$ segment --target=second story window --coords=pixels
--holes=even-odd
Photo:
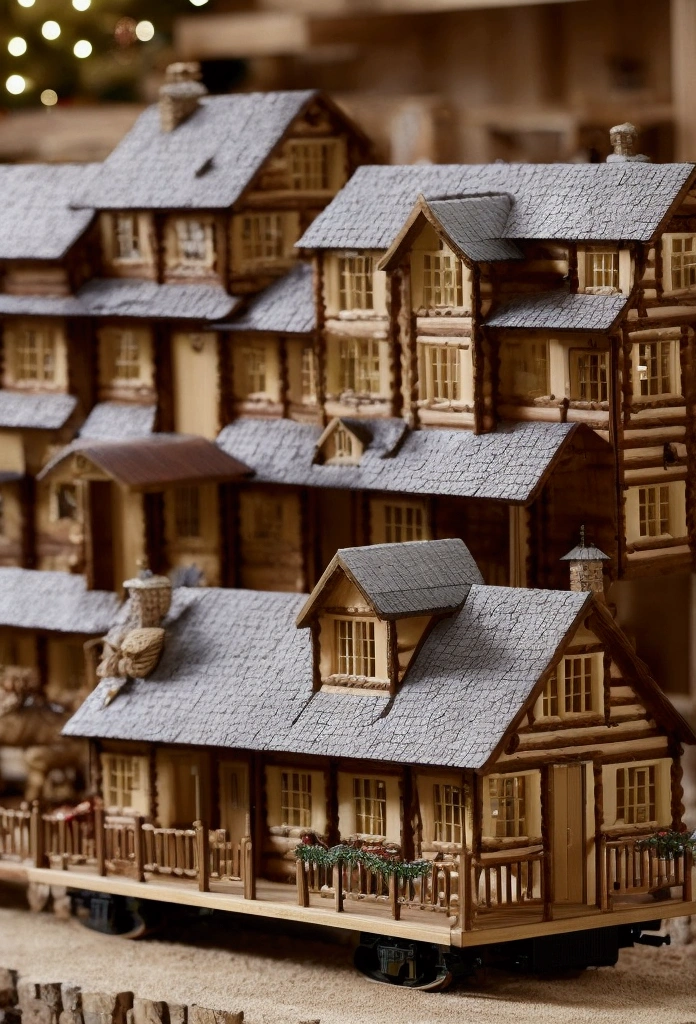
[[[422,254],[423,305],[427,308],[460,308],[463,304],[462,263],[452,252],[439,251]]]
[[[379,341],[371,338],[364,339],[356,338],[342,338],[339,342],[339,391],[344,392],[351,392],[367,394],[379,394],[381,381],[380,370]]]
[[[337,618],[334,623],[335,668],[336,674],[368,678],[376,678],[375,626],[372,620],[349,618]]]
[[[293,827],[311,827],[312,798],[311,785],[311,774],[303,772],[283,771],[281,775],[281,816],[283,825]]]
[[[658,537],[670,534],[670,490],[669,485],[654,485],[639,488],[638,493],[639,519],[639,532],[641,537]]]
[[[327,191],[331,189],[336,178],[335,167],[339,140],[327,139],[308,139],[306,140],[290,140],[287,145],[288,151],[290,182],[292,190]]]
[[[312,404],[316,402],[317,394],[317,376],[316,359],[312,346],[306,346],[302,349],[301,358],[301,397],[303,403]]]
[[[113,360],[114,380],[123,381],[139,380],[141,371],[140,360],[140,348],[134,330],[116,330],[113,335]]]
[[[251,267],[255,265],[279,260],[283,258],[285,250],[284,218],[282,213],[260,213],[247,215],[242,218],[241,258],[244,265]]]
[[[386,786],[383,780],[367,778],[353,778],[353,792],[355,816],[355,832],[360,835],[381,836],[386,835]]]
[[[590,712],[596,710],[597,700],[596,696],[601,666],[601,655],[589,654],[585,655],[569,655],[564,657],[555,674],[546,683],[541,702],[541,717],[558,717],[563,718]]]
[[[596,289],[618,289],[619,281],[619,259],[617,250],[588,251],[585,256],[585,287]]]
[[[372,503],[371,513],[373,522],[372,535],[372,543],[396,543],[428,539],[429,533],[425,506],[421,503],[404,501],[380,501]]]
[[[639,342],[634,348],[634,354],[637,347],[637,366],[635,366],[636,390],[641,397],[658,396],[673,393],[672,369],[675,358],[675,344],[670,341]]]
[[[618,768],[616,774],[616,823],[631,824],[644,824],[657,820],[656,801],[656,772],[655,765],[640,767],[632,767]]]
[[[461,349],[449,345],[419,344],[420,360],[420,389],[422,398],[433,402],[455,402],[461,400]]]
[[[490,813],[489,835],[500,838],[527,836],[526,813],[526,776],[504,776],[496,778],[488,778],[488,790]]]
[[[266,393],[266,351],[265,347],[249,346],[243,350],[242,356],[243,368],[243,378],[242,389],[246,397]]]
[[[114,220],[114,256],[118,260],[138,262],[144,258],[140,241],[138,218],[133,214],[116,214]]]
[[[174,522],[176,537],[180,539],[197,538],[201,536],[201,513],[200,488],[193,486],[181,486],[174,489]]]
[[[500,347],[500,358],[501,389],[506,396],[526,398],[534,398],[549,395],[548,352],[548,345],[546,341],[530,341],[510,342],[506,341]]]
[[[338,261],[339,283],[339,307],[341,311],[362,310],[372,310],[374,306],[373,283],[374,265],[373,256],[356,255],[339,257]]]
[[[463,840],[463,811],[462,792],[459,787],[447,784],[434,784],[433,789],[434,833],[433,837],[435,841],[460,845]]]
[[[177,257],[178,265],[183,268],[196,269],[211,269],[214,264],[214,229],[212,224],[188,218],[176,219],[175,226]]]
[[[694,236],[670,237],[670,250],[668,255],[671,278],[671,290],[689,290],[696,287],[696,248]]]
[[[14,384],[31,384],[54,383],[56,374],[56,343],[53,334],[45,327],[26,327],[15,330],[14,359],[9,360],[13,363]]]
[[[571,350],[570,354],[571,400],[594,402],[604,402],[608,401],[609,387],[608,379],[609,373],[608,365],[609,361],[608,353],[604,352],[577,350]]]
[[[147,330],[135,327],[105,326],[99,330],[100,382],[105,386],[117,385],[121,386],[138,387],[147,384],[151,374],[151,356],[150,337]]]

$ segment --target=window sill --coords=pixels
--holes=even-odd
[[[611,286],[590,286],[578,291],[581,293],[592,295],[616,295],[623,294],[621,289]]]
[[[425,307],[421,306],[413,310],[417,317],[421,318],[465,317],[472,317],[472,311],[464,307]]]
[[[626,552],[629,553],[659,548],[664,548],[688,544],[688,537],[677,537],[667,534],[651,537],[646,537],[628,541],[626,545]]]
[[[390,683],[388,679],[383,679],[340,675],[336,674],[329,676],[322,680],[322,690],[326,692],[339,692],[349,690],[362,693],[368,693],[372,692],[382,696],[389,693]]]

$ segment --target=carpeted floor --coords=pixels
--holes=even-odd
[[[267,924],[246,926],[235,914],[213,919],[179,920],[162,937],[135,942],[102,936],[86,930],[74,919],[65,923],[48,914],[32,915],[18,906],[0,909],[0,965],[16,968],[24,975],[43,981],[73,980],[87,990],[130,990],[143,997],[243,1010],[248,1024],[292,1024],[319,1018],[323,1024],[514,1024],[596,1023],[627,1024],[694,1024],[696,1020],[696,944],[656,949],[645,947],[622,951],[618,967],[587,971],[575,978],[528,978],[491,970],[478,985],[441,994],[411,992],[371,983],[352,970],[350,943],[329,939],[321,943],[318,932],[274,932]]]

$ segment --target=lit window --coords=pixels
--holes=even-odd
[[[362,394],[380,394],[380,370],[379,343],[376,339],[344,338],[339,341],[339,391],[344,392],[352,392]]]
[[[420,382],[421,398],[432,401],[459,401],[461,397],[461,349],[447,345],[421,344],[419,348],[420,356]]]
[[[136,334],[133,330],[122,330],[114,329],[111,335],[113,339],[113,380],[128,382],[141,379],[141,363],[140,348]]]
[[[490,811],[492,822],[491,834],[496,837],[518,837],[527,835],[525,798],[526,782],[525,776],[508,776],[497,778],[488,778],[489,789]]]
[[[105,801],[108,807],[116,807],[124,809],[131,809],[135,806],[134,796],[141,790],[141,766],[139,758],[130,756],[104,755],[104,791]]]
[[[566,717],[593,711],[595,702],[595,686],[599,665],[597,655],[566,656],[559,666],[556,674],[547,681],[542,698],[542,717]]]
[[[514,342],[507,341],[502,344],[500,350],[502,391],[507,395],[534,398],[549,395],[548,368],[548,347],[546,341],[536,341]]]
[[[460,260],[451,253],[445,252],[423,253],[422,259],[423,277],[423,304],[425,308],[462,307],[463,303],[462,274],[462,265]]]
[[[696,248],[694,244],[694,236],[679,238],[672,238],[670,262],[671,272],[671,284],[673,290],[684,290],[693,288],[696,284]]]
[[[311,777],[310,773],[294,772],[281,772],[281,808],[282,824],[286,826],[311,827]]]
[[[137,216],[128,214],[118,214],[115,218],[115,258],[121,260],[137,261],[142,259],[142,253],[140,243]]]
[[[374,262],[372,256],[345,256],[338,259],[339,274],[339,308],[344,311],[351,310],[370,310],[374,309],[373,282]]]
[[[55,361],[56,350],[55,339],[48,330],[39,328],[26,328],[18,329],[15,336],[14,353],[14,379],[16,383],[52,383],[55,379]]]
[[[608,398],[608,353],[602,352],[573,350],[570,354],[571,360],[571,399],[575,400],[593,402],[606,402]]]
[[[196,538],[201,536],[201,524],[200,491],[198,487],[192,486],[182,486],[174,488],[174,519],[175,531],[177,538]]]
[[[425,519],[423,506],[417,503],[383,504],[384,530],[384,543],[396,543],[422,540],[427,539]]]
[[[353,785],[355,816],[355,830],[359,835],[386,836],[386,787],[384,781],[366,778],[354,778]]]
[[[376,670],[375,641],[375,631],[374,622],[362,619],[341,619],[335,619],[335,635],[336,669],[337,674],[342,675],[369,678],[375,678]]]
[[[55,518],[58,520],[78,520],[78,506],[76,485],[66,483],[56,485],[54,492],[54,500]]]
[[[445,784],[434,784],[433,789],[434,827],[434,841],[461,845],[463,840],[463,821],[462,796],[460,787]]]
[[[673,356],[673,343],[669,341],[656,341],[652,342],[642,342],[637,344],[638,354],[637,376],[638,392],[641,397],[665,395],[672,393],[671,367]]]
[[[241,259],[243,264],[249,267],[285,258],[286,241],[285,236],[285,216],[281,213],[259,213],[242,216],[241,251]]]
[[[317,392],[317,384],[316,361],[315,355],[311,346],[307,346],[302,349],[301,364],[301,391],[302,401],[309,404],[316,402]]]
[[[618,289],[618,253],[613,250],[588,252],[585,258],[586,287]]]
[[[295,190],[302,190],[325,191],[330,189],[332,185],[333,170],[337,145],[335,140],[320,140],[291,140],[288,145],[291,187]]]
[[[649,766],[618,768],[616,778],[616,792],[617,802],[616,819],[617,823],[632,824],[641,824],[656,821],[656,772],[654,764]]]
[[[249,346],[242,351],[243,377],[243,393],[245,397],[266,393],[267,384],[266,363],[266,349],[262,346]]]
[[[184,266],[196,267],[205,266],[212,266],[214,260],[213,225],[196,220],[182,218],[176,221],[176,236],[179,265]]]
[[[670,500],[669,485],[655,485],[638,488],[639,524],[639,537],[658,537],[670,534]]]

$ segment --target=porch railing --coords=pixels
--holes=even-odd
[[[507,855],[494,855],[474,861],[473,865],[474,871],[473,895],[478,911],[487,911],[522,905],[545,905],[545,877],[544,866],[545,854],[541,851],[531,851],[527,853],[514,853]]]
[[[96,845],[93,814],[87,818],[79,817],[70,818],[59,814],[43,814],[42,818],[43,832],[43,854],[52,866],[66,867],[71,865],[96,863]]]
[[[654,893],[680,886],[684,900],[691,901],[691,880],[692,854],[688,852],[669,858],[661,857],[653,847],[641,846],[639,837],[610,840],[603,837],[601,843],[600,860],[603,876],[600,880],[600,901],[603,909],[611,910],[614,900],[644,893]]]
[[[144,871],[159,874],[193,878],[198,878],[197,833],[195,828],[187,829],[159,828],[147,823],[142,825],[142,835],[144,847]]]
[[[31,833],[32,829],[32,812],[26,804],[17,810],[0,808],[0,857],[7,860],[23,861],[31,859],[32,853]]]

